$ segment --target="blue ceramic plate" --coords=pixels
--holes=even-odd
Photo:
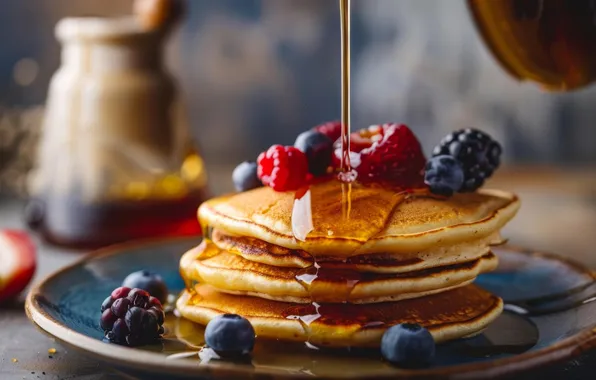
[[[62,342],[129,374],[155,378],[282,378],[401,378],[425,377],[430,375],[457,378],[493,377],[518,372],[574,356],[596,345],[596,302],[591,302],[596,291],[594,274],[581,266],[553,256],[506,247],[493,249],[500,259],[498,271],[480,277],[476,283],[505,298],[507,311],[482,334],[476,337],[440,345],[433,366],[423,370],[403,370],[384,364],[376,350],[315,351],[297,344],[262,341],[257,343],[251,362],[201,361],[197,354],[203,344],[202,328],[172,314],[167,317],[165,338],[162,344],[133,349],[104,342],[98,323],[101,301],[131,272],[142,269],[154,270],[163,275],[169,287],[174,293],[183,289],[183,283],[178,273],[178,261],[184,252],[198,243],[196,238],[140,244],[128,244],[102,250],[50,276],[30,292],[26,306],[29,318],[44,331]]]

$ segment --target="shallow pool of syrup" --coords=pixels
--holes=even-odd
[[[539,336],[537,327],[530,319],[506,311],[479,336],[438,345],[433,366],[451,365],[520,354],[529,350],[537,343]],[[318,367],[329,365],[338,365],[347,358],[366,366],[384,366],[379,349],[351,347],[339,348],[318,347],[314,345],[274,340],[258,339],[252,356],[248,362],[234,364],[268,367],[272,366],[291,371],[298,369],[310,371],[315,375]],[[200,361],[198,353],[204,348],[204,327],[169,313],[166,319],[166,333],[162,344],[145,347],[145,349],[161,352],[174,359],[190,359]],[[300,320],[306,327],[316,319],[319,313],[310,309]],[[303,307],[310,308],[309,304]]]

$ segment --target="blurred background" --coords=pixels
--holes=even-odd
[[[502,70],[480,39],[462,0],[355,0],[353,14],[353,117],[354,129],[388,121],[405,122],[415,130],[427,152],[450,130],[471,126],[485,130],[504,144],[506,167],[494,181],[520,193],[524,202],[524,209],[510,231],[517,242],[551,250],[591,251],[596,241],[591,232],[596,228],[596,106],[596,86],[565,94],[544,93],[534,84],[517,82]],[[251,159],[273,143],[292,144],[297,134],[323,121],[340,118],[340,34],[336,0],[191,0],[185,23],[173,34],[167,48],[168,65],[178,81],[190,118],[191,131],[200,148],[216,192],[230,190],[229,172],[240,160]],[[26,196],[25,175],[32,165],[49,79],[59,65],[60,47],[52,31],[57,21],[66,16],[95,15],[116,15],[130,13],[132,2],[123,0],[3,0],[0,15],[0,193]],[[543,236],[557,236],[552,242]]]

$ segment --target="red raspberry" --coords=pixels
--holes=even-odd
[[[325,135],[331,139],[331,141],[335,142],[337,140],[341,137],[341,130],[342,126],[341,121],[331,121],[333,122],[328,122],[312,128],[316,131]]]
[[[286,191],[295,190],[306,184],[310,176],[308,172],[308,164],[306,155],[295,147],[289,146],[274,145],[266,151],[260,154],[257,160],[258,167],[257,173],[263,184],[271,187],[276,191]]]
[[[367,148],[371,147],[375,141],[379,141],[383,138],[385,131],[382,126],[376,125],[368,128],[357,131],[350,134],[350,151],[353,152],[358,153]],[[341,138],[335,142],[334,147],[335,150],[341,149]]]
[[[424,186],[424,169],[426,162],[420,143],[411,130],[406,125],[390,124],[385,124],[377,128],[369,127],[371,146],[361,150],[361,162],[356,169],[359,175],[359,180],[366,182],[371,181],[387,182],[405,188],[416,188]]]

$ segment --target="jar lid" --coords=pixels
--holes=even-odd
[[[56,37],[61,41],[65,42],[75,40],[107,40],[114,39],[148,37],[157,35],[156,31],[149,30],[145,29],[135,17],[128,16],[128,17],[111,18],[97,17],[73,17],[60,20],[57,24],[55,29]]]

